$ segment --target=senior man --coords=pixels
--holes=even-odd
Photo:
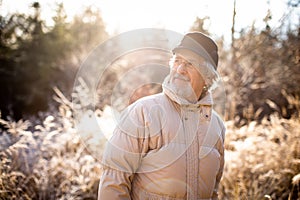
[[[224,123],[214,110],[211,92],[214,88],[219,77],[217,72],[218,60],[218,51],[216,43],[208,36],[200,32],[190,32],[185,35],[178,46],[173,49],[173,56],[170,60],[170,73],[165,79],[162,85],[163,89],[162,93],[157,94],[142,98],[132,104],[122,113],[120,121],[107,145],[102,161],[103,167],[103,172],[100,179],[98,199],[102,200],[129,199],[137,200],[152,199],[150,200],[176,199],[218,199],[217,191],[224,167],[224,144],[225,128]]]

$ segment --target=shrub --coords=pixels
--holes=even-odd
[[[299,117],[295,117],[289,120],[282,119],[277,116],[272,115],[270,120],[265,120],[260,124],[254,121],[238,129],[234,126],[232,121],[227,123],[228,129],[226,139],[225,148],[227,149],[225,153],[226,157],[226,161],[223,178],[221,183],[220,192],[221,199],[295,199],[300,197],[299,193],[300,151],[300,122]],[[298,176],[298,181],[296,180]]]

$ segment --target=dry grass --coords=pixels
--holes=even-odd
[[[0,136],[0,199],[96,199],[98,184],[101,172],[101,168],[99,160],[101,153],[97,156],[92,156],[87,149],[75,126],[68,100],[60,95],[56,99],[61,102],[60,112],[54,116],[50,115],[41,124],[34,127],[27,121],[14,122],[1,120],[6,129],[1,131]],[[291,118],[290,120],[282,119],[276,116],[272,116],[270,121],[264,120],[259,124],[254,121],[240,128],[236,128],[232,121],[227,122],[226,153],[226,162],[224,174],[220,187],[220,199],[300,199],[300,173],[300,121],[299,116]]]
[[[30,124],[28,121],[11,122],[2,120],[0,121],[7,129],[0,133],[0,139],[1,143],[0,150],[0,199],[45,199],[49,200],[54,199],[96,199],[97,195],[97,189],[101,171],[101,167],[97,159],[89,154],[83,141],[74,127],[71,110],[65,103],[60,106],[60,113],[55,116],[49,116],[44,120],[43,124],[35,126],[33,130],[29,132]]]
[[[221,199],[249,199],[253,200],[260,199],[295,199],[300,198],[300,186],[299,182],[300,164],[300,121],[299,116],[288,120],[280,118],[276,116],[272,116],[270,121],[265,120],[259,125],[255,121],[238,129],[233,126],[233,123],[227,122],[228,130],[226,140],[226,162],[225,169],[220,190],[220,195]]]

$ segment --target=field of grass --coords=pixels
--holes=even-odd
[[[71,109],[66,103],[62,103],[56,115],[48,115],[41,124],[35,125],[29,121],[12,121],[0,120],[1,124],[5,127],[0,133],[0,199],[69,199],[96,199],[98,184],[101,173],[101,167],[100,163],[102,148],[92,153],[76,129]],[[247,125],[237,128],[232,121],[226,122],[227,129],[226,142],[226,163],[222,180],[219,190],[219,199],[247,199],[251,200],[266,199],[300,199],[300,116],[295,116],[288,120],[274,115],[268,120],[264,120],[260,123],[253,121]],[[100,121],[105,119],[99,117]]]
[[[300,199],[300,121],[299,117],[288,120],[279,118],[275,116],[271,116],[271,120],[265,120],[260,124],[254,121],[247,125],[240,128],[234,127],[231,122],[227,122],[227,131],[225,147],[226,151],[225,157],[226,161],[225,170],[221,184],[220,191],[220,199],[283,199]]]

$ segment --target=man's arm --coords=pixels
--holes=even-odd
[[[106,167],[104,167],[100,181],[98,193],[98,200],[127,200],[131,199],[130,195],[131,187],[131,183],[133,176],[133,174],[120,171]]]
[[[216,181],[215,186],[213,193],[213,200],[218,200],[218,192],[219,184],[223,174],[224,164],[225,162],[224,155],[225,157],[224,152],[225,152],[224,148],[224,144],[226,128],[225,128],[223,124],[221,137],[220,139],[221,141],[219,147],[218,147],[220,155],[220,167],[218,173],[216,177]]]
[[[130,199],[131,188],[131,184],[135,173],[139,166],[140,162],[142,149],[141,148],[141,141],[137,138],[131,136],[117,129],[114,133],[112,138],[107,144],[102,160],[103,168],[102,177],[101,175],[98,193],[98,200],[115,200],[119,199],[125,200]]]
[[[130,195],[132,187],[131,186],[135,172],[139,168],[142,156],[147,151],[148,147],[148,138],[145,133],[144,117],[140,107],[136,107],[131,110],[123,115],[123,117],[115,130],[111,139],[107,142],[104,154],[102,159],[103,169],[102,175],[100,179],[98,194],[98,200],[113,200],[120,199],[124,200],[131,199]]]

